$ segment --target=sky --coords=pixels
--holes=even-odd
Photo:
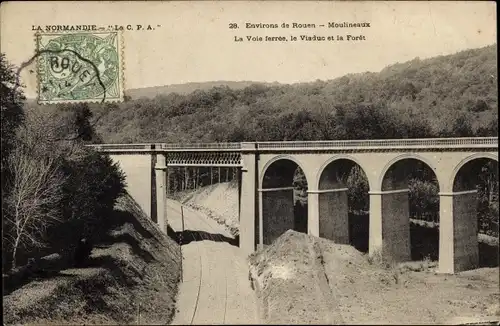
[[[120,1],[110,2],[60,1],[27,2],[3,2],[0,7],[0,49],[12,64],[18,65],[30,59],[35,54],[35,41],[33,25],[81,24],[112,25],[151,25],[155,30],[124,30],[122,37],[122,61],[124,65],[124,88],[129,89],[182,83],[225,80],[230,81],[257,81],[289,83],[332,79],[350,73],[381,70],[387,65],[410,60],[416,57],[424,58],[455,53],[465,49],[482,47],[496,43],[496,3],[472,1],[419,2],[403,1],[386,2],[286,1],[228,1],[136,2]],[[251,29],[245,28],[245,23],[288,23],[291,27],[294,22],[302,24],[316,24],[316,28],[303,29],[293,28]],[[334,37],[340,35],[346,38],[347,34],[364,37],[363,41],[300,42],[300,35]],[[246,36],[270,36],[299,37],[299,42],[247,42]],[[370,28],[326,28],[318,25],[344,21],[349,22],[370,22]],[[24,71],[21,75],[28,97],[36,96],[36,78]],[[231,22],[238,24],[239,29],[229,29]],[[244,42],[234,42],[235,37],[242,37]]]

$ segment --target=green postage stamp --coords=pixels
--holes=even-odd
[[[110,102],[123,100],[123,70],[122,57],[121,34],[117,32],[80,32],[78,33],[37,34],[36,38],[38,59],[38,100],[39,104],[82,102]]]

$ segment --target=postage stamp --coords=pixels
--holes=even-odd
[[[36,35],[36,41],[38,60],[38,103],[43,104],[70,102],[110,102],[123,100],[123,68],[122,59],[121,36],[119,32],[82,32],[77,33],[40,33]]]

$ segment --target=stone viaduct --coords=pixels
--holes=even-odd
[[[247,254],[253,252],[258,246],[267,245],[288,229],[293,229],[294,217],[293,175],[298,165],[304,172],[308,187],[308,233],[344,244],[349,244],[347,187],[340,176],[347,164],[357,164],[365,173],[369,186],[369,255],[381,254],[385,258],[400,262],[410,260],[410,245],[408,183],[408,175],[414,161],[421,161],[432,170],[439,185],[440,216],[439,221],[439,272],[452,273],[477,267],[479,259],[477,236],[476,189],[474,179],[478,173],[471,162],[481,159],[498,160],[498,137],[480,138],[452,138],[418,139],[316,141],[171,144],[167,143],[149,144],[108,144],[92,145],[96,150],[109,154],[114,161],[119,163],[126,176],[127,190],[149,216],[165,231],[167,223],[166,209],[167,171],[169,166],[195,166],[238,167],[240,181],[240,247]]]

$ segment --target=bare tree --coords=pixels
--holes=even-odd
[[[75,141],[62,139],[65,137],[73,137],[72,124],[68,114],[58,114],[55,108],[45,108],[41,109],[37,107],[26,109],[24,124],[18,129],[18,138],[22,141],[21,145],[25,147],[25,151],[33,155],[43,155],[51,152],[53,156],[65,156],[69,157],[73,154],[76,145]]]
[[[48,226],[59,220],[60,204],[62,197],[61,191],[64,178],[59,166],[57,158],[49,154],[43,156],[35,155],[31,152],[26,152],[26,146],[19,144],[14,150],[8,160],[8,167],[12,172],[7,182],[10,182],[11,190],[6,198],[10,211],[3,219],[8,230],[4,230],[4,236],[10,245],[12,252],[12,268],[16,267],[18,252],[20,248],[30,248],[43,246],[42,238]]]

